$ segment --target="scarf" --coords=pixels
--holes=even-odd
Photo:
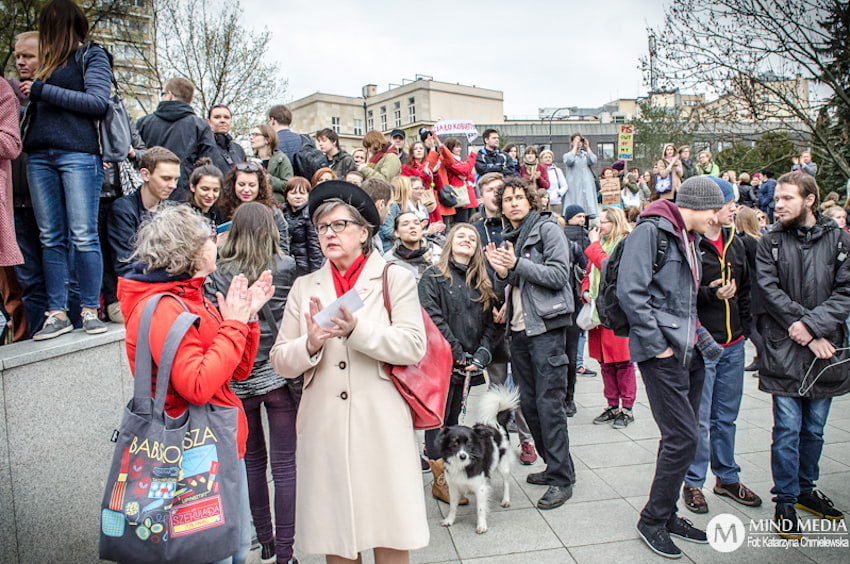
[[[518,227],[514,228],[512,226],[504,229],[502,234],[504,240],[511,241],[514,246],[514,251],[518,259],[521,255],[521,250],[531,231],[542,218],[539,212],[531,210]]]
[[[409,249],[400,242],[393,253],[405,261],[411,261],[425,255],[429,249],[427,244],[424,239],[420,244],[420,248],[413,250]]]
[[[352,264],[344,275],[340,274],[335,265],[331,262],[331,268],[334,285],[337,297],[341,297],[345,293],[354,287],[363,269],[365,263],[367,259],[366,255],[361,254]]]
[[[398,154],[397,149],[389,142],[384,144],[381,150],[373,155],[369,160],[369,164],[376,165],[384,155],[389,153]]]
[[[523,165],[529,178],[531,178],[538,166],[539,161],[535,159],[534,163],[529,163],[523,160]]]
[[[589,290],[592,298],[594,299],[598,298],[599,286],[601,279],[601,270],[595,266],[592,266],[590,272],[589,284],[590,284]],[[624,236],[613,239],[601,238],[600,243],[606,255],[610,256],[613,252],[615,248],[624,238]],[[593,314],[593,318],[594,322],[601,323],[597,311],[594,307]]]

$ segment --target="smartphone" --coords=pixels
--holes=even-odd
[[[231,226],[232,222],[233,221],[228,221],[217,226],[216,231],[217,229],[217,233],[223,233],[229,230]]]

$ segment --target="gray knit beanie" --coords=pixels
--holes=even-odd
[[[679,207],[696,210],[721,209],[724,205],[726,200],[720,187],[712,180],[706,176],[695,176],[687,179],[681,184],[676,194],[675,202]]]

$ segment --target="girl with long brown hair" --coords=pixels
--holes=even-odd
[[[498,330],[493,320],[492,310],[496,299],[485,265],[483,252],[477,229],[468,223],[457,223],[449,231],[444,249],[438,262],[423,273],[419,283],[420,302],[451,346],[454,360],[446,409],[445,426],[457,425],[468,385],[484,384],[483,370],[492,360],[491,354],[498,339]],[[434,477],[432,495],[448,504],[448,491],[443,475],[443,461],[439,459],[436,439],[439,429],[425,432],[426,451]]]
[[[259,164],[252,162],[245,162],[234,165],[225,176],[220,204],[222,210],[228,219],[232,219],[238,207],[245,203],[255,201],[271,208],[280,234],[280,248],[286,254],[290,254],[290,239],[287,221],[279,207],[275,203],[272,194],[272,187],[266,170]]]

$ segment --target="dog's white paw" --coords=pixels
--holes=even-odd
[[[478,525],[476,528],[476,533],[481,534],[486,533],[488,529],[489,528],[485,525]]]
[[[440,524],[444,527],[448,527],[452,526],[454,522],[453,520],[445,519],[443,520],[442,520]]]
[[[511,506],[511,504],[510,500],[503,500],[502,502],[501,500],[500,506],[504,508],[507,508]]]

